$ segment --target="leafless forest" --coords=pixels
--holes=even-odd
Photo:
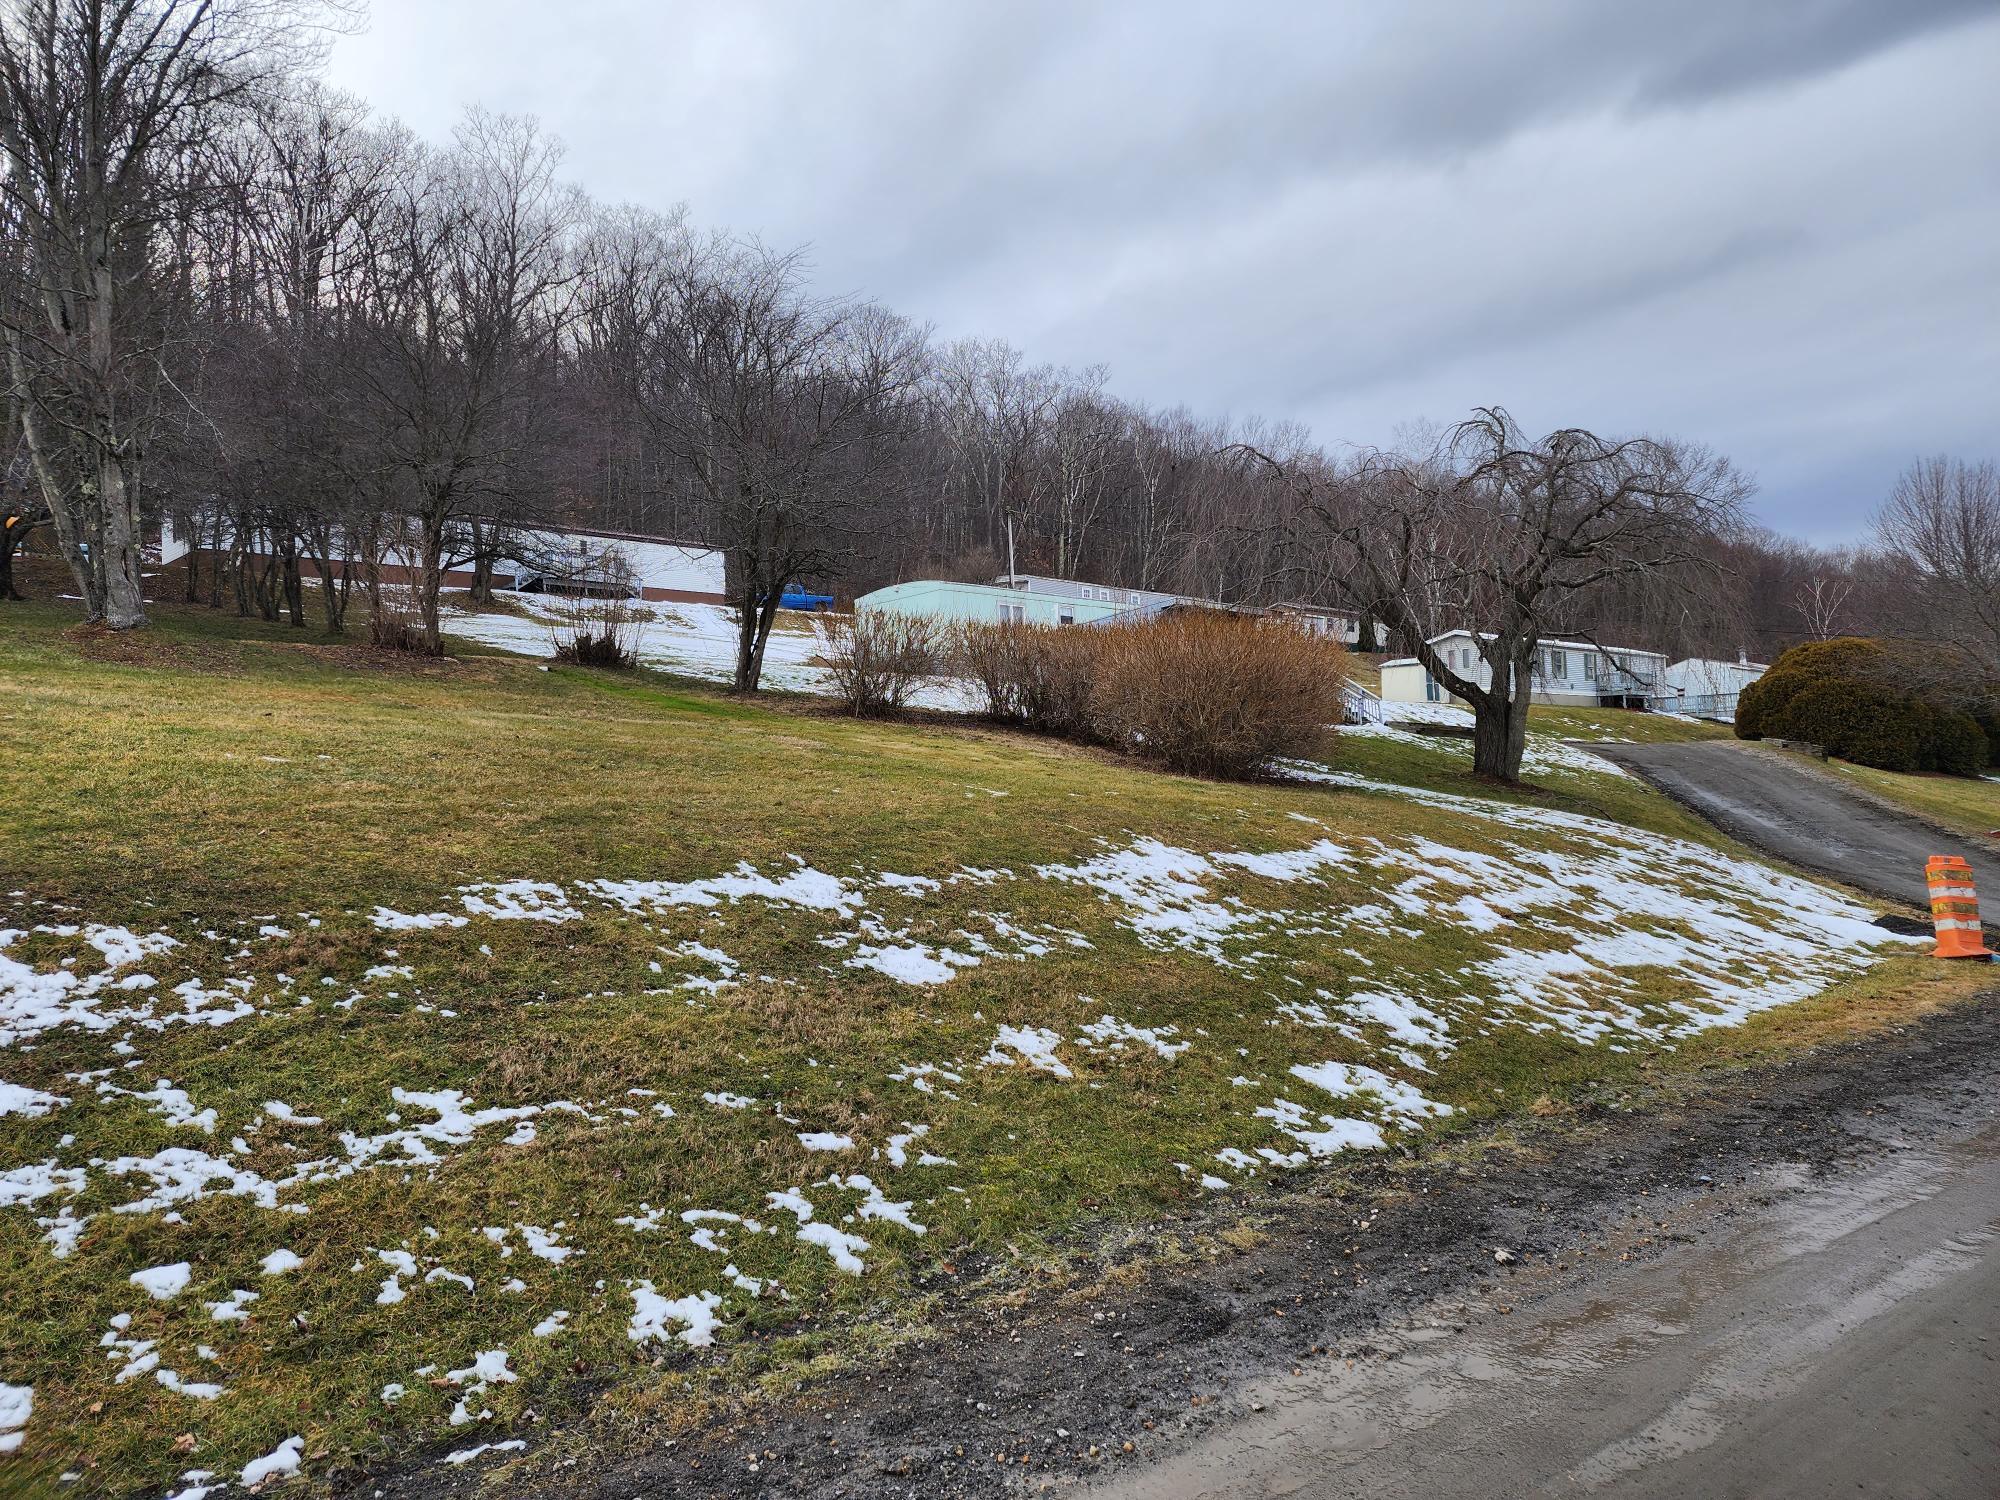
[[[1830,553],[1761,530],[1745,507],[1751,485],[1721,458],[1669,434],[1621,445],[1580,433],[1528,439],[1500,411],[1414,441],[1405,455],[1357,451],[1290,425],[1143,407],[1117,397],[1112,371],[1041,366],[999,339],[946,341],[883,305],[820,294],[806,256],[705,226],[683,209],[599,203],[565,181],[560,146],[533,121],[469,110],[449,141],[429,142],[315,81],[316,62],[341,8],[274,0],[8,0],[0,9],[0,255],[9,452],[0,598],[22,539],[61,551],[92,616],[120,629],[144,621],[137,574],[142,534],[163,518],[229,563],[187,575],[196,600],[337,629],[384,559],[401,558],[425,580],[407,604],[416,639],[437,649],[439,574],[491,565],[512,523],[540,519],[703,542],[727,549],[733,593],[752,604],[795,582],[847,596],[907,577],[989,578],[1006,567],[1010,524],[1018,568],[1241,601],[1297,599],[1364,610],[1369,644],[1400,645],[1536,584],[1521,630],[1767,659],[1791,641],[1851,632],[1953,634],[2000,663],[1994,470],[1940,459],[1912,465],[1869,546]],[[339,572],[341,587],[306,589],[303,577]]]

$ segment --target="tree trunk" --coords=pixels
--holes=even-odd
[[[277,579],[280,564],[275,552],[265,555],[262,565],[257,574],[255,592],[260,617],[270,623],[277,623],[280,613]]]
[[[1356,650],[1362,653],[1373,654],[1380,650],[1377,622],[1372,613],[1364,612],[1359,620]]]
[[[423,531],[421,564],[418,582],[418,604],[422,628],[424,654],[435,656],[442,655],[440,611],[440,592],[442,584],[442,560],[443,548],[442,523],[426,520]]]
[[[759,601],[754,583],[746,581],[740,593],[738,603],[739,622],[737,657],[733,681],[733,690],[740,693],[756,691],[761,670],[761,656],[756,638]]]
[[[305,628],[302,579],[296,543],[287,546],[282,559],[282,585],[286,610],[291,625],[295,628]]]
[[[756,691],[760,687],[762,666],[766,649],[780,601],[780,590],[775,585],[769,592],[756,617],[756,626],[750,673],[750,691]]]
[[[18,521],[15,526],[0,536],[0,600],[20,600],[23,596],[18,593],[14,580],[13,567],[14,554],[21,538],[13,534],[17,531],[25,531]]]
[[[1511,672],[1506,673],[1506,664],[1496,665],[1493,687],[1480,699],[1474,700],[1474,773],[1508,783],[1518,782],[1525,745],[1527,714],[1532,687],[1529,665],[1531,656],[1511,662]]]
[[[53,466],[55,461],[49,453],[33,399],[24,401],[19,413],[30,462],[61,551],[75,581],[85,607],[86,621],[94,622],[103,618],[105,600],[89,545],[91,530],[81,505],[73,508]],[[9,370],[17,384],[26,392],[27,378],[17,339],[9,337]]]
[[[147,625],[141,582],[142,553],[136,497],[123,465],[115,454],[107,454],[99,461],[98,470],[103,517],[103,554],[101,565],[104,593],[104,623],[116,631]]]
[[[223,547],[223,518],[219,511],[215,518],[209,553],[210,571],[208,604],[210,608],[219,610],[223,603],[224,552]]]

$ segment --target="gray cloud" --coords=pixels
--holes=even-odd
[[[1037,359],[1110,364],[1114,388],[1136,400],[1308,421],[1325,441],[1386,442],[1405,419],[1454,417],[1476,402],[1506,401],[1529,422],[1680,431],[1721,445],[1762,476],[1772,522],[1829,540],[1854,533],[1905,455],[1934,447],[1991,453],[2000,376],[2000,103],[2000,18],[1991,5],[1941,0],[1737,0],[1217,6],[1197,3],[938,5],[912,0],[827,7],[735,2],[662,8],[632,0],[379,0],[372,31],[336,48],[335,81],[438,136],[467,102],[537,114],[572,145],[572,174],[601,197],[688,203],[697,220],[812,248],[823,285],[876,297],[953,335],[1005,336]]]

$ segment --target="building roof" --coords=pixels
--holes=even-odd
[[[1655,657],[1664,661],[1667,653],[1646,648],[1606,645],[1585,641],[1561,639],[1543,639],[1537,643],[1538,647],[1595,652],[1604,654]],[[1468,636],[1489,640],[1495,637],[1493,632],[1476,632],[1458,627],[1429,638],[1426,643],[1431,645],[1453,636]]]
[[[1144,602],[1204,602],[1170,592],[1020,573],[998,575],[993,585],[1013,591],[1078,599],[1102,600],[1137,604]]]
[[[721,550],[709,544],[682,540],[663,536],[608,530],[563,523],[535,521],[488,522],[505,525],[514,530],[615,541],[652,544],[673,547],[684,551],[709,552]]]
[[[1336,616],[1358,620],[1360,611],[1348,607],[1314,604],[1297,601],[1284,601],[1267,607],[1272,611],[1286,611]]]
[[[1671,663],[1673,667],[1699,666],[1708,667],[1718,667],[1736,670],[1763,672],[1769,669],[1769,663],[1755,662],[1740,658],[1736,659],[1689,657]]]

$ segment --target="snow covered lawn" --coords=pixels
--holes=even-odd
[[[1055,745],[983,731],[849,724],[521,669],[381,679],[245,646],[228,674],[96,666],[32,639],[0,671],[20,718],[0,721],[0,747],[39,789],[0,806],[0,845],[22,853],[0,903],[0,1444],[19,1463],[91,1461],[111,1489],[231,1493],[263,1476],[320,1475],[387,1441],[449,1469],[534,1461],[537,1414],[560,1414],[580,1373],[605,1400],[672,1412],[718,1368],[742,1383],[840,1349],[843,1328],[891,1323],[909,1281],[1108,1216],[1139,1223],[1171,1206],[1248,1201],[1274,1179],[1441,1135],[1667,1058],[1697,1059],[1910,951],[1847,898],[1725,850],[1637,783],[1579,759],[1550,769],[1551,793],[1502,801],[1478,794],[1448,748],[1362,735],[1283,785],[1232,788],[1126,769]]]
[[[637,651],[642,664],[686,677],[726,685],[734,680],[738,625],[735,611],[709,603],[635,604],[646,618],[637,629]],[[445,624],[449,634],[534,658],[552,655],[552,628],[563,619],[567,604],[559,598],[519,594],[509,599],[523,614],[455,610]],[[817,660],[824,641],[817,618],[809,615],[782,614],[766,645],[762,686],[775,691],[825,695],[831,692],[826,672]],[[976,701],[970,684],[942,681],[919,691],[911,706],[966,712]]]

